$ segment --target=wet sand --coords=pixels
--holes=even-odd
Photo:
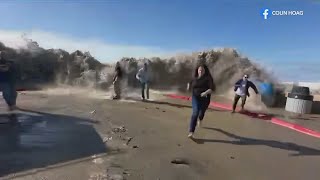
[[[319,179],[320,151],[319,139],[308,137],[286,129],[281,128],[260,120],[251,119],[241,114],[231,114],[227,111],[219,110],[208,110],[203,127],[196,130],[195,139],[191,140],[187,138],[189,120],[191,113],[190,102],[177,100],[166,99],[158,94],[151,97],[158,100],[151,102],[139,102],[134,96],[129,99],[120,101],[113,101],[103,94],[97,94],[90,96],[86,94],[52,94],[27,93],[19,96],[19,106],[26,110],[17,115],[18,123],[5,128],[7,132],[1,131],[0,146],[5,148],[1,148],[0,158],[1,162],[0,175],[3,179],[70,179],[84,180],[111,179],[149,180],[153,179],[210,180],[214,179],[239,180],[290,179],[294,180],[303,179]]]

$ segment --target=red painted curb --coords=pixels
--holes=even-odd
[[[319,132],[309,129],[297,124],[287,122],[283,120],[276,118],[272,118],[271,121],[271,123],[279,125],[296,131],[304,134],[312,136],[318,138],[320,138],[320,132]]]
[[[284,120],[277,118],[273,118],[269,119],[267,114],[260,114],[248,112],[246,113],[242,113],[249,116],[261,117],[264,117],[260,119],[266,120],[270,120],[271,123],[284,127],[291,129],[304,134],[312,136],[318,138],[320,138],[320,132],[315,131],[304,127],[300,125],[288,122],[287,122]],[[232,110],[232,106],[219,103],[215,102],[211,102],[210,105],[210,107],[219,108],[228,110]],[[168,94],[164,96],[166,96],[175,99],[191,100],[191,97],[184,96],[172,94]]]
[[[169,97],[171,98],[178,99],[189,100],[193,99],[191,97],[178,95],[174,94],[166,94],[168,95],[164,95]]]

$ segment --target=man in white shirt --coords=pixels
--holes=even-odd
[[[139,81],[141,85],[141,94],[142,92],[141,97],[144,101],[145,99],[145,95],[144,91],[146,90],[146,95],[148,100],[149,98],[149,77],[148,66],[146,62],[143,67],[143,68],[140,69],[136,75],[136,77]]]
[[[258,91],[256,87],[252,82],[248,80],[249,76],[246,74],[245,74],[242,79],[238,80],[235,84],[235,89],[234,87],[235,95],[234,100],[232,113],[234,113],[238,102],[241,97],[242,101],[241,106],[241,111],[245,110],[244,109],[244,106],[246,102],[246,98],[250,96],[248,89],[251,87],[255,92],[257,95],[258,93]]]

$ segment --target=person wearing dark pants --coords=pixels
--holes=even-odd
[[[149,99],[149,83],[147,82],[141,82],[141,93],[143,101],[145,98],[145,91],[146,93],[146,99]]]
[[[192,96],[192,110],[193,110],[190,123],[190,127],[189,132],[194,133],[195,129],[198,123],[198,126],[201,126],[201,123],[205,115],[206,110],[207,110],[210,103],[210,95],[206,96],[208,97],[202,97]]]
[[[113,98],[115,100],[120,99],[121,97],[121,84],[122,74],[122,70],[120,66],[120,64],[118,61],[116,64],[115,71],[115,75],[113,79],[114,90],[114,94],[115,94]]]
[[[145,100],[145,90],[146,92],[146,96],[147,96],[146,98],[149,99],[149,75],[148,66],[146,62],[143,67],[143,68],[140,69],[136,75],[136,77],[139,81],[141,85],[141,96],[142,100]]]
[[[241,113],[244,109],[244,108],[246,101],[247,97],[250,97],[249,90],[249,88],[252,88],[255,92],[257,94],[259,93],[256,87],[252,82],[248,80],[249,76],[246,74],[245,74],[242,79],[238,80],[235,84],[234,91],[235,91],[235,95],[233,105],[232,113],[234,113],[239,100],[241,97],[242,102],[241,103]]]
[[[192,89],[192,110],[193,110],[190,122],[189,133],[187,137],[192,138],[196,128],[197,124],[201,127],[201,123],[204,118],[206,110],[207,110],[210,103],[211,95],[215,88],[214,87],[213,79],[207,66],[205,65],[199,65],[196,69],[194,74],[194,78],[188,85],[187,89]]]
[[[15,75],[16,75],[14,66],[13,62],[7,61],[4,57],[4,53],[2,50],[0,53],[0,91],[2,91],[2,94],[5,101],[8,106],[9,110],[11,111],[16,109],[16,101],[17,97],[16,86],[16,79]]]
[[[11,110],[15,109],[17,96],[17,93],[14,86],[8,83],[0,83],[0,91],[2,91],[3,97],[5,101],[9,108],[9,110]]]
[[[247,99],[246,95],[241,95],[235,94],[233,106],[233,112],[234,112],[238,103],[238,102],[240,99],[241,97],[241,107],[243,111],[244,107],[244,106],[246,102],[246,97]]]

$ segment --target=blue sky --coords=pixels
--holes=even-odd
[[[320,81],[320,58],[316,52],[320,52],[320,1],[314,0],[221,0],[136,0],[74,1],[51,0],[48,4],[40,0],[28,2],[30,1],[0,1],[0,11],[3,15],[0,24],[1,38],[9,42],[8,38],[26,32],[41,45],[47,48],[53,47],[57,48],[61,47],[70,50],[77,48],[83,49],[87,48],[93,55],[106,62],[113,61],[122,56],[145,56],[179,52],[190,52],[203,49],[218,47],[232,47],[237,49],[244,55],[270,68],[284,80]],[[263,7],[273,10],[304,10],[304,16],[274,16],[265,21],[259,13]]]

